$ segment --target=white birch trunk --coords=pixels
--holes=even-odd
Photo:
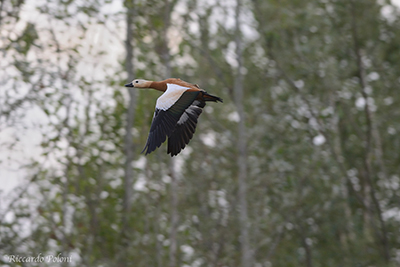
[[[238,65],[234,87],[235,102],[239,116],[237,150],[238,150],[237,163],[239,168],[238,179],[239,216],[240,226],[241,259],[241,267],[248,267],[252,266],[251,253],[249,237],[249,225],[247,207],[247,184],[246,180],[247,174],[247,145],[245,119],[245,114],[243,104],[243,75],[241,71],[243,66],[242,47],[242,39],[240,28],[240,16],[242,5],[241,0],[237,0],[236,11],[235,32],[236,56]]]
[[[126,235],[129,231],[129,214],[131,213],[133,189],[133,171],[132,164],[134,157],[134,152],[132,130],[135,112],[136,102],[136,92],[133,87],[128,89],[129,95],[129,102],[126,117],[126,132],[124,140],[125,165],[124,168],[124,190],[122,221],[122,237],[127,237]],[[133,1],[127,4],[127,15],[126,20],[127,24],[125,48],[126,48],[126,71],[128,75],[128,81],[132,80],[134,76],[133,53],[133,48],[132,44],[133,38],[133,20],[135,16],[134,5]]]

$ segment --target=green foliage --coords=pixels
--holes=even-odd
[[[240,261],[240,232],[238,193],[237,111],[233,101],[233,90],[236,70],[235,35],[232,24],[233,5],[187,1],[124,1],[122,10],[115,11],[114,1],[56,1],[37,6],[38,15],[51,23],[23,19],[24,1],[4,2],[0,11],[1,49],[0,129],[26,127],[40,128],[40,155],[24,165],[27,182],[15,190],[1,207],[0,220],[1,255],[63,254],[72,256],[72,266],[164,266],[170,263],[172,195],[178,198],[177,266],[238,266]],[[247,135],[247,199],[251,249],[255,266],[397,266],[400,243],[398,235],[399,223],[400,144],[399,79],[399,43],[400,15],[394,7],[382,1],[269,1],[244,1],[242,25],[245,123]],[[132,140],[134,180],[131,211],[123,213],[126,123],[128,94],[123,86],[128,75],[122,71],[129,59],[122,60],[126,28],[122,25],[126,9],[134,9],[133,58],[136,77],[161,81],[168,74],[199,85],[210,93],[224,98],[224,104],[208,104],[200,118],[195,135],[190,144],[177,158],[178,185],[176,191],[172,191],[170,165],[165,145],[146,157],[139,153],[145,144],[159,91],[137,90]],[[42,117],[40,127],[23,119],[31,108],[39,109]],[[20,142],[16,137],[9,144],[2,141],[2,150],[7,151]],[[109,33],[115,43],[105,41],[104,32]],[[3,266],[15,266],[1,257]],[[48,263],[33,266],[55,266]],[[389,16],[383,11],[393,10]]]

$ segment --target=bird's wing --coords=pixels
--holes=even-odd
[[[166,140],[167,136],[170,137],[182,115],[185,111],[193,102],[198,95],[200,91],[191,91],[184,87],[168,84],[168,88],[166,92],[158,98],[155,111],[152,122],[149,135],[145,146],[142,152],[146,151],[145,154],[149,154],[157,148]]]
[[[195,100],[184,112],[177,123],[172,135],[169,136],[168,141],[168,149],[167,153],[173,156],[179,154],[182,149],[186,146],[192,138],[196,128],[198,118],[202,112],[202,108],[206,105],[204,101]]]

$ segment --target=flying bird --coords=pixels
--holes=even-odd
[[[162,144],[168,136],[168,145],[167,154],[171,154],[172,157],[180,153],[190,141],[195,131],[198,119],[207,101],[222,102],[222,98],[209,94],[205,90],[200,89],[198,85],[189,83],[176,78],[170,78],[159,82],[140,79],[136,79],[125,85],[125,87],[146,88],[150,88],[164,92],[157,100],[154,114],[148,138],[145,146],[142,152],[146,155],[152,152]]]

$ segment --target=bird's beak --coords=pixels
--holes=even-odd
[[[125,84],[125,87],[133,87],[135,86],[131,83],[127,83],[129,84]]]

